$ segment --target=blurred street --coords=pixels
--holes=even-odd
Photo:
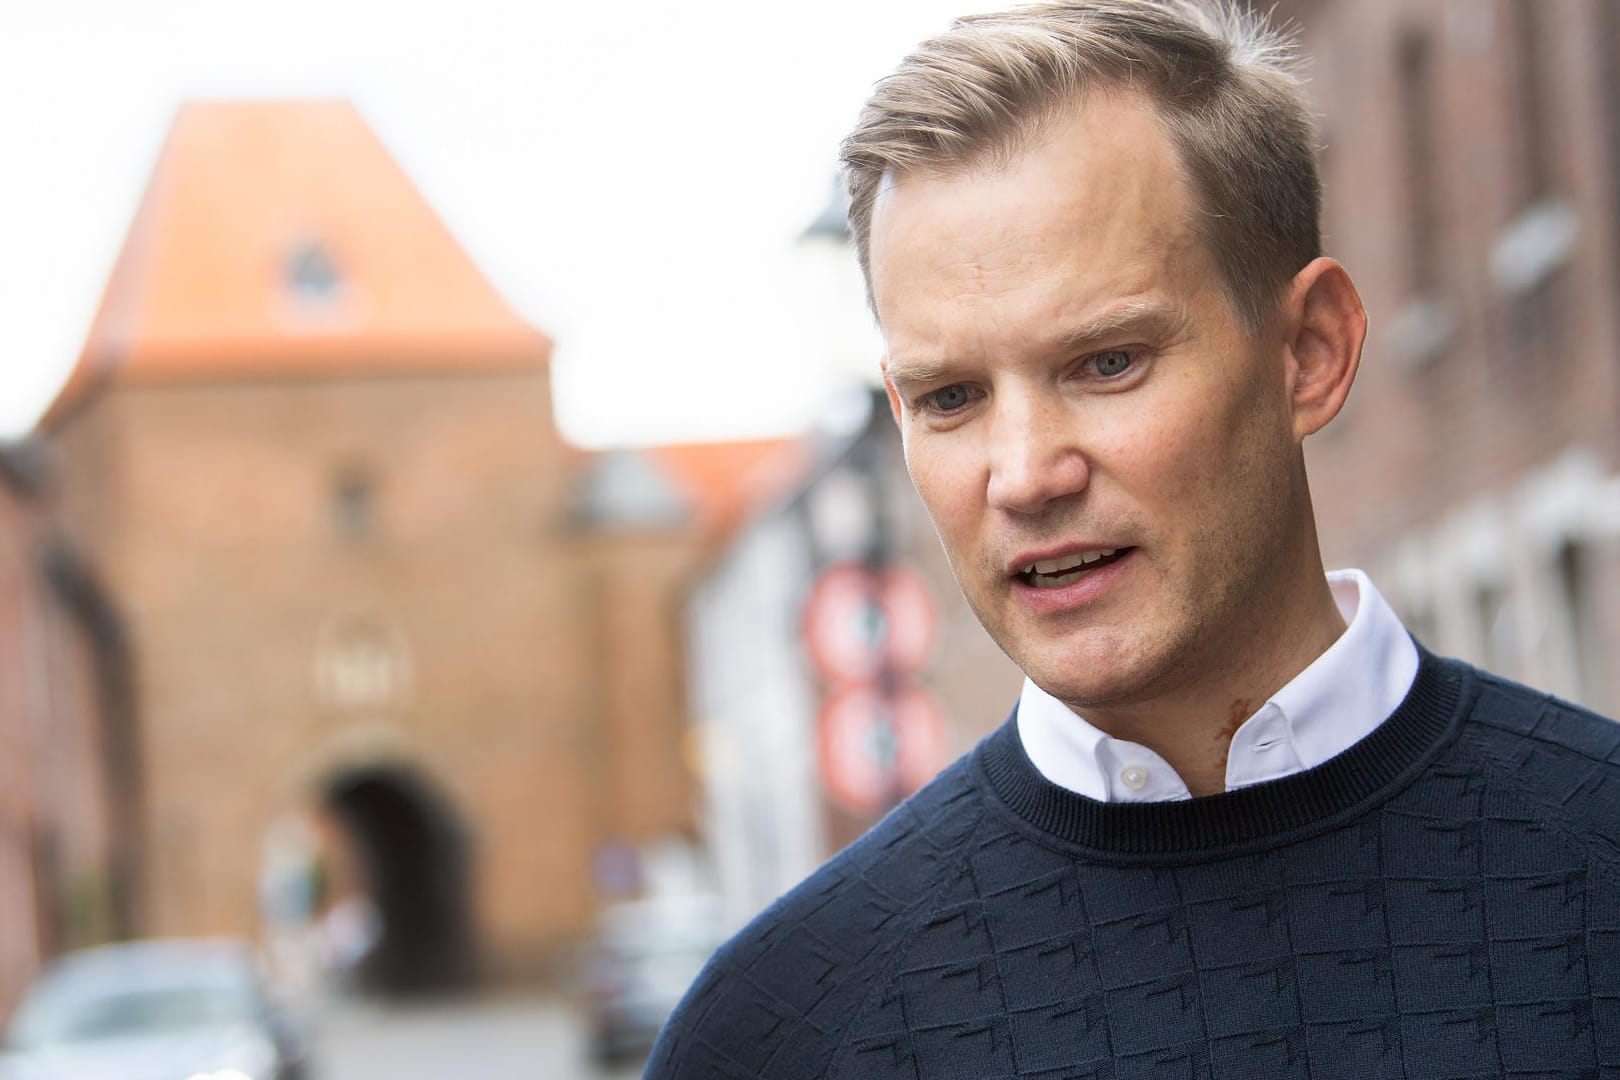
[[[877,77],[952,15],[1016,0],[892,0],[889,4],[505,5],[496,21],[302,0],[258,7],[150,0],[82,18],[75,5],[23,2],[0,34],[0,138],[30,165],[0,172],[0,522],[0,1079],[123,1080],[274,1076],[302,1048],[264,998],[295,1003],[316,1080],[632,1080],[641,1063],[599,1069],[590,1045],[643,1047],[722,942],[1002,724],[1027,677],[970,607],[911,473],[877,360],[886,354],[837,162],[840,139]],[[1292,274],[1320,249],[1353,273],[1371,320],[1353,395],[1304,451],[1324,566],[1363,569],[1416,642],[1608,716],[1620,708],[1620,0],[1232,0],[1296,31],[1321,153],[1317,178],[1288,197],[1298,224],[1321,195],[1320,227],[1291,247]],[[1167,498],[1160,467],[1192,468],[1192,443],[1138,463],[1107,504],[1129,535],[1165,535],[1200,505]],[[1116,441],[1066,423],[1063,461],[1166,432],[1120,404]],[[990,512],[954,467],[938,474],[955,522]],[[1237,299],[1252,256],[1218,238],[1213,257]],[[1108,602],[1129,634],[1155,594],[1150,591]],[[715,175],[712,148],[725,145],[746,183]],[[1062,468],[1042,500],[1081,499]]]
[[[573,1011],[555,998],[515,997],[393,1007],[365,1001],[337,1001],[313,1020],[313,1080],[483,1080],[633,1080],[640,1075],[640,1062],[609,1071],[598,1071],[588,1060],[583,1032]]]

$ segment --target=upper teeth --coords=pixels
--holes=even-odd
[[[1077,555],[1035,562],[1025,567],[1023,573],[1055,574],[1065,572],[1115,554],[1117,549],[1101,549]]]

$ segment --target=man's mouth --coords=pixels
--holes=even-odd
[[[1115,549],[1099,549],[1032,563],[1025,567],[1015,576],[1026,584],[1038,589],[1050,589],[1064,587],[1095,571],[1113,563],[1133,549],[1128,547]]]

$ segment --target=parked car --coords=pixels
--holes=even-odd
[[[0,1080],[307,1080],[307,1066],[301,1042],[266,995],[253,951],[239,941],[168,939],[103,946],[64,955],[46,968],[28,989],[7,1030],[4,1050],[0,1052]]]
[[[611,1066],[648,1052],[663,1024],[722,939],[721,911],[717,898],[710,896],[681,896],[615,904],[602,911],[586,972],[586,1001],[591,1054],[597,1062]]]

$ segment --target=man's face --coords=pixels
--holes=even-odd
[[[1272,563],[1290,565],[1310,509],[1291,420],[1281,335],[1253,336],[1236,320],[1211,257],[1191,228],[1199,209],[1149,105],[1129,96],[1099,96],[1077,107],[1013,160],[954,174],[903,174],[878,196],[871,234],[872,289],[888,347],[884,371],[903,434],[907,463],[970,604],[999,645],[1039,686],[1076,707],[1129,706],[1192,690],[1254,643],[1252,635],[1288,599]]]

